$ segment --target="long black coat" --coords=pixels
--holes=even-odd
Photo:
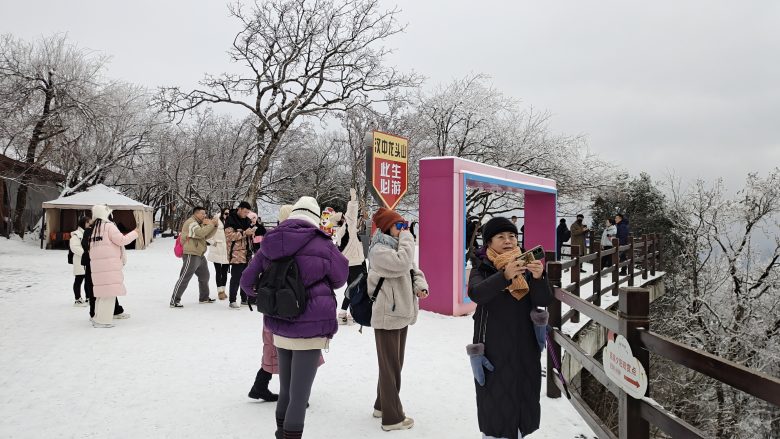
[[[533,307],[544,307],[550,304],[552,295],[546,276],[538,280],[527,274],[530,293],[518,301],[505,290],[510,283],[485,257],[479,266],[471,271],[467,295],[478,305],[474,317],[474,343],[485,343],[485,357],[495,366],[494,372],[487,371],[484,387],[475,382],[479,426],[482,433],[491,436],[516,439],[518,430],[525,436],[538,429],[540,423],[541,353],[535,337],[534,326],[529,316]]]

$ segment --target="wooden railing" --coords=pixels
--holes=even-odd
[[[649,439],[649,425],[655,426],[674,438],[706,438],[706,434],[662,407],[648,397],[634,399],[608,378],[601,363],[585,351],[570,337],[561,331],[562,324],[584,314],[598,324],[626,338],[631,346],[633,354],[642,364],[649,380],[651,375],[649,356],[653,353],[780,407],[780,380],[763,373],[699,350],[650,331],[649,308],[649,289],[618,286],[630,280],[639,261],[642,267],[640,271],[643,277],[660,269],[660,247],[655,237],[644,237],[639,243],[635,241],[627,246],[616,247],[600,254],[612,256],[627,250],[631,256],[618,265],[628,267],[628,274],[621,281],[616,266],[606,271],[613,273],[613,284],[602,289],[594,287],[594,294],[587,298],[578,297],[579,287],[588,282],[598,283],[601,275],[579,278],[579,267],[582,262],[598,260],[588,255],[565,262],[547,262],[547,272],[554,291],[554,299],[549,308],[553,345],[558,350],[562,348],[602,385],[619,399],[619,432],[617,436],[590,408],[576,389],[568,388],[571,403],[599,438]],[[559,398],[564,386],[553,372],[553,359],[548,350],[547,397]],[[618,315],[600,308],[598,301],[600,294],[619,291]],[[572,284],[565,288],[561,287],[561,273],[566,268],[572,268]],[[571,311],[561,315],[561,303],[571,306]],[[594,262],[594,275],[603,271]],[[634,253],[639,247],[641,258]],[[548,252],[548,258],[555,255]]]

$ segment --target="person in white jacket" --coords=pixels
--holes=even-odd
[[[230,212],[229,208],[224,208],[219,216],[217,230],[213,237],[206,242],[210,245],[207,256],[207,260],[213,263],[216,271],[216,281],[219,301],[227,299],[227,295],[225,291],[230,267],[227,251],[226,239],[224,229],[224,223]]]
[[[369,252],[369,268],[367,284],[369,296],[377,295],[372,307],[371,325],[374,330],[379,369],[379,377],[373,417],[382,419],[381,428],[386,431],[410,429],[414,424],[414,420],[406,416],[399,396],[404,355],[408,326],[415,324],[418,315],[419,305],[418,300],[428,297],[428,286],[423,272],[418,269],[415,263],[415,239],[408,230],[408,223],[395,211],[381,207],[372,218],[378,229],[372,239]]]
[[[605,229],[602,234],[601,242],[602,250],[607,250],[613,247],[612,239],[617,236],[617,228],[614,219],[610,218],[606,220]],[[612,255],[605,255],[607,256],[602,256],[601,263],[601,268],[611,267]]]
[[[82,256],[84,252],[82,245],[82,240],[86,226],[90,218],[86,216],[81,216],[78,221],[78,226],[77,230],[73,231],[70,238],[69,243],[70,250],[73,254],[72,262],[74,278],[73,291],[75,300],[73,306],[80,307],[85,307],[89,304],[85,294],[85,299],[81,299],[81,291],[85,276],[85,268],[82,264]]]

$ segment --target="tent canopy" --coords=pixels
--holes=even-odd
[[[46,209],[52,208],[67,209],[91,209],[94,205],[101,204],[107,204],[112,210],[145,210],[152,211],[153,208],[130,198],[124,195],[117,190],[101,184],[89,187],[86,191],[42,203],[42,207]]]
[[[46,248],[67,248],[69,233],[76,229],[78,215],[79,211],[90,211],[94,205],[106,204],[113,210],[114,221],[122,232],[138,228],[141,232],[140,236],[130,247],[137,249],[144,249],[152,241],[154,227],[153,208],[128,197],[117,190],[98,183],[83,192],[41,203],[46,212],[44,225],[47,232],[43,235],[42,246],[46,243]]]

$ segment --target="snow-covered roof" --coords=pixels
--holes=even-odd
[[[101,184],[97,184],[82,192],[50,201],[42,203],[42,208],[79,209],[88,209],[97,204],[105,204],[115,210],[151,210],[151,207],[127,197],[117,190]]]

